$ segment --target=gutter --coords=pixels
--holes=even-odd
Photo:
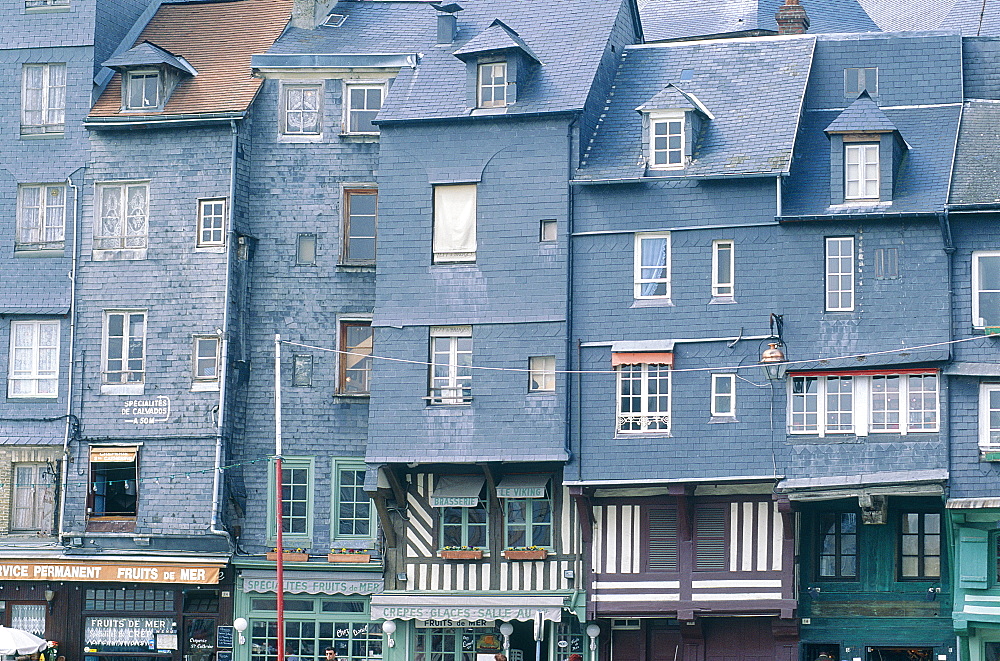
[[[184,126],[202,124],[207,125],[227,123],[236,120],[242,120],[245,116],[245,111],[237,112],[186,114],[166,116],[153,116],[145,115],[132,118],[124,115],[119,115],[108,117],[89,117],[84,121],[83,126],[88,129],[125,128],[146,128],[152,126],[168,125],[169,126],[180,125]]]
[[[862,220],[866,221],[871,220],[927,219],[937,221],[939,212],[869,212],[865,213],[826,214],[791,216],[782,216],[775,219],[780,223],[818,221],[831,221],[846,220],[851,221]]]
[[[670,176],[646,176],[611,178],[595,179],[571,179],[569,184],[582,186],[591,185],[621,184],[664,181],[693,180],[697,181],[704,180],[735,180],[779,177],[786,177],[790,175],[786,170],[777,173],[771,172],[719,174],[707,174],[703,175],[689,174]]]
[[[68,485],[69,445],[74,434],[78,431],[72,411],[75,339],[76,325],[75,321],[78,256],[78,240],[80,229],[79,200],[80,188],[72,182],[72,175],[85,168],[81,168],[67,177],[67,184],[74,192],[73,211],[73,237],[71,251],[71,266],[68,276],[70,281],[69,322],[69,367],[67,378],[66,426],[64,435],[62,457],[61,461],[60,496],[57,530],[57,539],[61,540],[64,531],[66,498],[66,490]]]

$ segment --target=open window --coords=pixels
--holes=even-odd
[[[88,498],[88,531],[123,532],[131,532],[137,515],[138,497],[138,446],[119,446],[115,447],[97,446],[90,449],[90,480]],[[90,525],[95,524],[106,523],[108,526]],[[116,522],[124,525],[114,526]]]

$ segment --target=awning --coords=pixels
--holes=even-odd
[[[546,487],[551,476],[547,474],[518,474],[505,476],[497,487],[497,498],[544,498],[546,494]]]
[[[435,507],[477,507],[480,501],[480,494],[485,481],[485,475],[444,475],[437,478],[430,500],[430,506]]]
[[[285,593],[300,594],[373,594],[384,590],[384,582],[380,574],[368,572],[325,571],[327,572],[285,572],[284,581]],[[247,569],[240,573],[243,593],[274,593],[277,583],[274,570],[259,570]]]
[[[948,375],[963,376],[977,376],[996,377],[1000,376],[1000,364],[996,363],[962,362],[954,362],[943,369],[943,373]]]
[[[792,501],[827,500],[856,497],[862,495],[922,496],[939,496],[943,494],[943,484],[948,480],[948,470],[898,471],[811,478],[792,478],[779,481],[775,489],[776,493],[785,493]]]
[[[975,509],[1000,508],[1000,498],[992,497],[984,497],[980,498],[951,498],[946,501],[945,509]]]
[[[543,619],[554,622],[561,622],[565,599],[563,595],[517,595],[509,593],[501,595],[415,595],[411,593],[385,593],[371,595],[371,619],[430,620],[504,620],[533,621],[537,613],[541,613]]]
[[[673,365],[673,354],[668,352],[612,352],[612,368],[621,365],[650,364],[660,364]]]
[[[949,349],[943,348],[914,351],[910,350],[901,350],[897,352],[855,356],[855,357],[820,360],[808,363],[797,363],[793,361],[788,364],[788,372],[796,372],[842,370],[884,369],[890,372],[892,367],[899,366],[947,361],[950,357]]]

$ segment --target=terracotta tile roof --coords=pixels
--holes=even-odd
[[[163,4],[137,40],[137,44],[146,41],[184,58],[199,72],[196,77],[184,79],[174,90],[162,111],[138,114],[121,112],[121,73],[116,73],[91,111],[90,118],[117,117],[135,119],[146,116],[159,117],[212,113],[229,113],[246,111],[263,81],[251,77],[250,59],[252,54],[266,52],[284,29],[291,11],[292,0],[236,0],[218,2]]]

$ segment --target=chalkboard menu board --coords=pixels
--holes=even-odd
[[[232,626],[219,626],[217,629],[217,642],[216,647],[221,648],[233,648],[234,630]]]
[[[218,651],[217,654],[217,661],[233,661],[233,651]]]

